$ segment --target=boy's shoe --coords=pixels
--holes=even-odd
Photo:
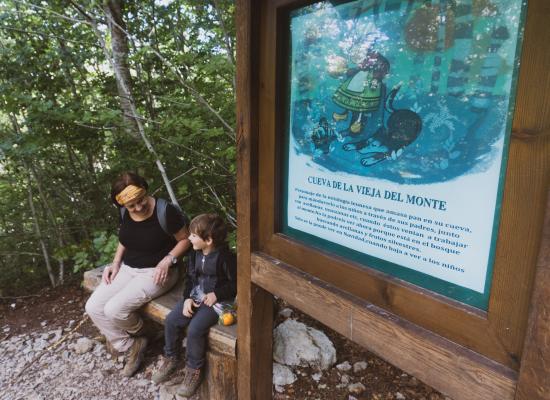
[[[177,357],[167,357],[163,355],[161,358],[160,366],[157,369],[152,376],[152,380],[156,385],[164,381],[176,370],[177,364]]]
[[[122,375],[126,377],[131,377],[138,369],[140,365],[143,360],[145,352],[147,345],[147,339],[144,337],[136,337],[131,347],[127,351],[125,355],[126,363],[122,371]]]
[[[177,395],[185,397],[191,397],[195,392],[199,386],[201,382],[202,378],[201,369],[194,369],[186,366],[184,370],[184,379],[180,385],[177,389]]]

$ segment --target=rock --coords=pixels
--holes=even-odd
[[[398,392],[396,392],[395,395],[395,399],[398,400],[404,400],[406,399],[404,395],[402,393]]]
[[[319,382],[322,376],[322,372],[318,372],[316,373],[311,376],[314,381]]]
[[[408,383],[408,385],[414,387],[418,385],[418,381],[415,377],[411,377],[411,378]]]
[[[327,387],[327,385],[325,384],[319,384],[318,387],[320,389],[326,389]]]
[[[357,373],[362,371],[366,369],[368,365],[368,363],[364,361],[360,361],[353,364],[353,367],[354,373]]]
[[[355,384],[351,384],[348,386],[348,390],[350,393],[359,394],[360,394],[366,390],[366,388],[363,384],[359,383],[353,383]]]
[[[39,324],[43,327],[45,327],[47,325],[47,321],[43,321]]]
[[[47,347],[48,343],[47,341],[41,338],[38,338],[34,343],[34,350],[41,350]]]
[[[176,396],[177,385],[161,385],[159,392],[159,400],[173,400],[177,397]]]
[[[273,384],[275,385],[275,389],[280,393],[284,391],[283,386],[289,385],[296,381],[297,378],[290,368],[287,367],[278,363],[273,363]]]
[[[311,328],[300,322],[289,319],[277,326],[274,331],[274,360],[279,363],[290,366],[307,366],[321,370],[325,370],[331,367],[336,361],[336,351],[332,343],[324,333],[315,329]]]
[[[55,342],[59,340],[61,337],[63,332],[62,329],[58,329],[50,332],[53,336],[54,337],[50,340],[54,342]]]
[[[285,318],[289,318],[292,315],[293,311],[293,310],[289,308],[285,308],[280,311],[279,310],[279,315],[280,315]]]
[[[73,347],[76,354],[84,354],[92,350],[94,345],[94,342],[88,338],[82,337],[77,340]]]
[[[336,365],[336,368],[340,371],[347,371],[351,370],[352,367],[348,361],[346,361],[340,364]]]
[[[347,385],[349,384],[351,380],[349,375],[345,374],[342,375],[340,380],[342,384]]]

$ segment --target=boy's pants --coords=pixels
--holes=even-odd
[[[183,309],[184,299],[181,299],[176,305],[174,309],[169,313],[165,321],[165,341],[164,354],[168,357],[176,357],[178,343],[184,328],[187,327],[186,364],[189,368],[197,369],[202,368],[205,362],[206,345],[209,328],[217,323],[219,317],[212,307],[207,306],[202,303],[198,309],[194,309],[194,313],[191,319],[183,315]]]
[[[174,267],[170,268],[166,284],[162,286],[155,284],[153,278],[155,268],[133,268],[122,264],[118,273],[109,286],[102,281],[100,285],[92,294],[85,305],[86,311],[96,326],[117,351],[124,352],[130,348],[134,340],[131,334],[137,333],[141,329],[143,322],[137,311],[144,304],[168,291],[177,282],[178,272]]]

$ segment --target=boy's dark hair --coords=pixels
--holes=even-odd
[[[227,227],[223,219],[216,214],[202,214],[194,217],[189,226],[189,232],[198,235],[202,240],[212,239],[214,247],[218,247],[226,242],[227,231]]]
[[[145,179],[139,175],[133,172],[124,172],[114,181],[111,187],[111,193],[110,195],[112,203],[120,208],[122,206],[117,202],[116,197],[119,193],[123,191],[127,186],[132,185],[148,190],[148,185]]]

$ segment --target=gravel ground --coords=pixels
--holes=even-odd
[[[159,387],[146,378],[148,370],[142,371],[131,378],[126,378],[120,375],[120,371],[123,367],[122,357],[116,358],[107,353],[104,345],[96,341],[85,338],[76,333],[52,350],[45,350],[60,340],[69,328],[18,335],[0,342],[0,385],[3,389],[0,398],[7,400],[86,399],[132,399],[139,400],[160,399]]]
[[[154,341],[146,352],[144,365],[133,378],[122,377],[120,371],[123,367],[123,359],[108,354],[104,345],[97,340],[98,331],[89,320],[81,324],[85,302],[89,295],[76,284],[69,284],[53,289],[45,289],[35,294],[18,298],[0,298],[0,400],[95,400],[179,400],[172,394],[174,386],[158,386],[149,381],[162,349],[162,340]],[[284,302],[280,302],[276,325],[289,318],[296,319],[324,332],[335,346],[337,353],[337,365],[322,373],[308,367],[296,367],[292,369],[297,379],[291,384],[273,389],[273,400],[451,400],[418,380],[383,361],[359,346],[307,316],[289,308]],[[199,400],[197,395],[191,400]]]

